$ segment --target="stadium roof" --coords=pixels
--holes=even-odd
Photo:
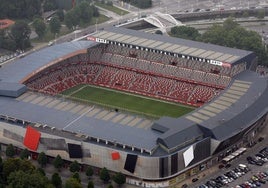
[[[57,61],[64,57],[65,56],[78,51],[80,50],[84,50],[96,44],[90,41],[76,41],[74,42],[68,42],[54,45],[48,48],[45,48],[39,51],[35,52],[15,61],[15,62],[3,65],[0,69],[0,85],[2,81],[3,82],[16,83],[21,83],[21,82],[24,78],[38,70],[43,67],[47,66],[49,62]]]
[[[236,62],[241,59],[253,53],[253,52],[237,49],[230,48],[216,45],[199,42],[177,38],[170,37],[161,35],[142,32],[123,28],[115,27],[111,27],[93,34],[87,39],[92,40],[96,40],[96,38],[105,40],[118,42],[143,47],[157,50],[164,51],[195,57],[217,61],[231,64]],[[105,42],[102,40],[98,41],[101,42]]]
[[[0,114],[3,115],[22,120],[48,126],[52,128],[53,127],[59,130],[63,130],[75,133],[86,135],[90,137],[98,138],[102,140],[106,140],[110,142],[115,142],[119,144],[128,146],[132,146],[136,148],[141,148],[149,151],[153,150],[156,146],[156,140],[159,135],[159,133],[150,129],[146,129],[135,127],[123,125],[112,121],[106,121],[97,117],[90,117],[86,115],[89,112],[94,109],[94,106],[82,105],[87,110],[84,114],[80,114],[71,110],[66,110],[58,108],[61,104],[59,103],[53,107],[49,105],[42,105],[38,104],[33,100],[28,101],[8,97],[0,96]],[[56,101],[56,100],[62,103],[67,102],[63,100],[65,99],[59,100],[49,96],[44,96],[47,97],[41,101],[44,101],[49,98]],[[41,93],[39,97],[44,97]],[[76,104],[77,106],[81,106],[81,104]]]
[[[220,96],[209,103],[186,115],[176,120],[164,117],[157,121],[152,127],[154,129],[165,133],[160,136],[158,140],[169,148],[175,148],[179,143],[188,141],[192,138],[197,138],[203,134],[199,135],[201,131],[197,129],[194,131],[188,128],[193,126],[200,127],[205,137],[209,136],[218,140],[222,141],[238,133],[247,128],[257,121],[261,117],[268,112],[268,85],[267,78],[259,76],[257,73],[249,71],[245,71],[236,76],[230,86],[223,91]]]

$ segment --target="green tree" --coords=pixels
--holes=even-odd
[[[185,39],[194,40],[198,40],[201,35],[198,31],[198,30],[192,27],[184,26],[176,26],[170,29],[172,30],[170,32],[171,36]]]
[[[48,178],[35,171],[31,173],[26,172],[19,170],[20,171],[15,171],[10,174],[7,179],[8,185],[8,187],[17,188],[24,188],[22,187],[33,188],[37,187],[40,188],[45,188],[50,184]]]
[[[37,168],[37,173],[38,171],[41,175],[46,176],[46,173],[43,168]]]
[[[10,174],[10,173],[21,170],[21,171],[26,172],[31,172],[35,170],[35,168],[31,162],[26,160],[22,160],[19,158],[8,158],[8,159],[4,161],[3,166],[3,175],[6,179]]]
[[[56,0],[44,0],[43,8],[45,12],[53,10],[56,10],[57,8],[57,4]]]
[[[94,173],[93,169],[90,165],[89,167],[87,167],[86,171],[86,175],[89,177],[91,177]]]
[[[6,156],[9,157],[13,157],[15,154],[15,150],[13,144],[9,144],[6,148]]]
[[[62,186],[62,180],[58,173],[57,172],[53,174],[51,178],[51,183],[57,188],[61,188]]]
[[[237,24],[232,18],[227,18],[229,19],[226,19],[222,26],[218,25],[214,25],[207,30],[202,36],[201,39],[203,42],[221,45],[224,46],[235,48],[252,51],[256,53],[258,57],[258,60],[259,64],[268,64],[268,60],[267,51],[264,45],[263,45],[261,36],[256,32],[254,31],[249,31]]]
[[[265,10],[262,9],[258,11],[257,16],[258,19],[263,19],[265,16]]]
[[[21,160],[20,158],[19,168],[18,169],[23,171],[24,172],[31,172],[35,170],[36,169],[34,165],[28,160]]]
[[[72,178],[68,178],[65,183],[65,188],[82,188],[81,182],[80,184],[77,180],[77,179],[70,177]]]
[[[31,31],[30,28],[26,22],[22,21],[17,21],[11,28],[11,38],[15,41],[17,50],[18,49],[25,50],[27,48],[31,46],[30,39],[30,35]]]
[[[242,15],[244,18],[248,18],[249,17],[249,13],[246,9],[245,12],[244,10]]]
[[[58,9],[60,10],[57,10],[56,14],[58,17],[61,23],[62,22],[64,21],[64,11],[62,9]]]
[[[93,181],[89,181],[87,187],[88,188],[94,188],[94,184]]]
[[[76,179],[77,179],[77,180],[80,184],[81,181],[80,176],[78,172],[76,172],[71,176]]]
[[[65,16],[65,20],[64,21],[66,25],[68,28],[69,29],[74,29],[78,24],[79,26],[79,13],[78,15],[75,9],[72,10],[68,11]]]
[[[60,170],[62,167],[64,163],[64,162],[61,157],[60,155],[57,155],[55,159],[53,160],[53,164],[56,169]]]
[[[107,188],[113,188],[113,185],[111,184],[109,184]]]
[[[0,7],[0,18],[5,18],[18,19],[16,18],[23,19],[32,19],[35,15],[40,14],[41,6],[41,1],[39,0],[1,0]]]
[[[110,178],[110,175],[107,169],[105,167],[101,169],[100,174],[100,179],[104,181],[105,183],[109,182]]]
[[[46,25],[42,19],[40,18],[36,18],[33,23],[33,28],[34,26],[35,31],[39,38],[43,38],[46,32]]]
[[[122,1],[127,2],[129,3],[140,8],[144,9],[152,7],[152,0],[124,0]]]
[[[117,172],[113,177],[113,181],[119,185],[119,186],[123,185],[126,181],[126,176],[120,172]]]
[[[4,161],[3,166],[3,175],[5,179],[9,176],[10,173],[15,171],[19,169],[20,163],[20,159],[14,158],[8,158],[8,159]]]
[[[61,24],[58,17],[56,16],[52,17],[52,18],[49,23],[51,33],[53,33],[55,35],[60,32],[61,26]]]
[[[70,164],[69,168],[70,172],[74,172],[72,173],[80,171],[80,165],[79,164],[76,160]]]
[[[223,23],[223,29],[227,31],[237,28],[239,25],[235,20],[234,18],[230,17],[226,19]]]
[[[82,22],[86,23],[90,22],[91,19],[93,15],[93,10],[91,8],[89,3],[85,1],[81,2],[83,3],[80,3],[78,7],[76,8],[80,14],[79,17],[80,18]]]
[[[47,157],[45,153],[43,152],[41,152],[38,156],[37,160],[39,164],[40,164],[43,169],[44,165],[45,167],[47,163]]]
[[[20,152],[20,158],[23,159],[28,159],[28,158],[30,155],[30,153],[28,149],[26,148]]]

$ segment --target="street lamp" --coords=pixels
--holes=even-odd
[[[96,18],[95,28],[95,32],[97,32],[97,30],[98,18]]]
[[[56,38],[58,33],[55,33],[54,45],[55,43],[56,45]]]

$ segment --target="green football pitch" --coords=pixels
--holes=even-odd
[[[135,113],[155,118],[158,118],[163,116],[178,117],[190,112],[195,109],[191,107],[178,104],[150,98],[139,95],[136,95],[115,90],[87,85],[79,85],[64,91],[60,94],[70,99],[85,102],[91,104],[95,104],[106,107]]]

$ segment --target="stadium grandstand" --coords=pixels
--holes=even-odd
[[[51,46],[4,65],[0,69],[0,135],[2,148],[11,143],[19,149],[28,148],[33,158],[44,150],[49,157],[56,157],[59,153],[62,158],[68,161],[76,160],[83,165],[90,165],[98,169],[105,167],[111,171],[125,173],[128,183],[144,187],[168,187],[174,185],[195,174],[220,162],[232,153],[241,153],[247,145],[253,143],[257,138],[258,133],[267,125],[268,95],[267,78],[255,72],[257,61],[257,57],[253,52],[219,46],[120,28],[112,27],[87,36],[87,40],[68,42]],[[74,101],[62,96],[62,92],[80,85],[89,85],[100,88],[106,88],[131,94],[195,107],[195,110],[180,117],[171,117],[165,116],[157,119],[153,119],[111,108],[104,108],[98,105]]]

